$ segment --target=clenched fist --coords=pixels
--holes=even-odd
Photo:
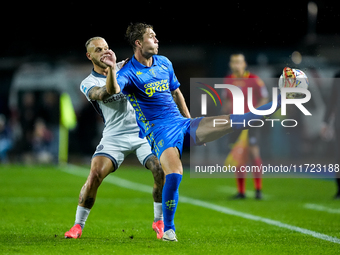
[[[113,68],[115,67],[116,63],[116,57],[115,53],[111,50],[106,50],[103,55],[100,59],[100,61],[107,65],[108,66],[112,67]]]

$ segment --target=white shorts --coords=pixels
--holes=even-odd
[[[134,133],[115,136],[109,136],[107,135],[102,138],[92,158],[98,156],[103,156],[109,158],[113,163],[116,171],[120,165],[121,165],[127,155],[131,153],[135,153],[137,157],[141,164],[145,166],[148,159],[152,156],[151,148],[146,138],[142,139],[138,137],[138,132]]]

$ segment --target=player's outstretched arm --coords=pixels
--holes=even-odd
[[[107,76],[106,83],[106,88],[107,92],[111,95],[116,94],[120,92],[120,87],[117,82],[116,75],[116,69],[115,71],[116,65],[116,58],[115,53],[111,50],[107,50],[103,55],[100,60],[101,61],[107,65],[109,69]]]
[[[171,92],[174,100],[177,105],[178,108],[183,116],[187,118],[191,118],[191,116],[185,101],[184,97],[179,88],[177,88],[177,89]]]

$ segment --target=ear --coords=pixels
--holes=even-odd
[[[135,42],[135,46],[136,48],[140,48],[142,45],[142,44],[140,40],[136,40]]]
[[[92,60],[92,58],[89,52],[87,52],[86,55],[89,60]]]

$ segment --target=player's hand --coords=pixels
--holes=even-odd
[[[116,57],[115,53],[111,50],[106,50],[103,55],[100,59],[100,61],[107,65],[108,66],[112,67],[113,69],[116,65]]]

